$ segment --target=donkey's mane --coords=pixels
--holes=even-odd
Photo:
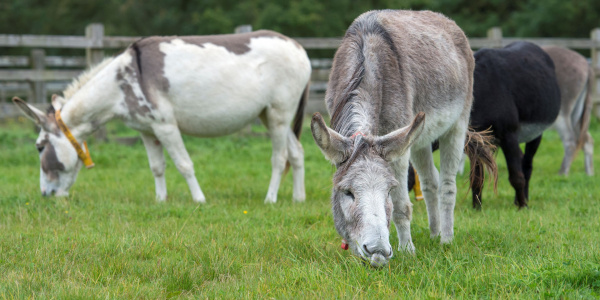
[[[348,29],[343,41],[348,43],[348,48],[354,56],[355,61],[349,64],[347,61],[340,63],[345,65],[338,65],[338,71],[347,72],[352,74],[348,82],[338,82],[338,87],[343,85],[343,90],[339,91],[337,95],[332,95],[338,99],[332,99],[336,102],[332,112],[331,125],[339,134],[346,135],[353,132],[358,128],[353,128],[353,122],[354,116],[362,114],[354,108],[356,105],[353,100],[358,93],[358,89],[363,81],[366,72],[365,67],[366,58],[364,53],[365,49],[365,38],[369,35],[374,35],[380,37],[396,57],[398,59],[395,45],[388,31],[377,21],[377,17],[375,12],[365,14],[353,23]],[[340,77],[334,78],[330,78],[339,81]]]
[[[114,60],[114,57],[106,58],[98,64],[92,67],[88,70],[84,72],[72,81],[70,85],[63,91],[63,96],[65,100],[69,99],[83,86],[101,70],[108,64]]]
[[[344,39],[349,40],[355,53],[356,63],[352,66],[354,70],[347,70],[348,72],[352,72],[351,78],[345,87],[341,92],[341,94],[337,96],[339,100],[337,102],[332,113],[331,125],[335,130],[341,134],[345,133],[343,129],[344,125],[350,123],[348,122],[352,115],[352,105],[348,105],[357,93],[357,89],[362,81],[365,73],[364,63],[365,59],[363,52],[362,52],[364,40],[361,36],[357,34],[356,30],[350,30],[357,26],[351,26],[349,30],[348,30]]]

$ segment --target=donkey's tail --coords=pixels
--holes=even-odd
[[[577,153],[583,147],[587,140],[588,129],[590,124],[591,114],[593,104],[592,99],[592,92],[595,76],[592,67],[588,67],[588,80],[586,86],[586,96],[582,113],[578,123],[579,127],[579,135],[577,138],[577,143],[575,153]]]
[[[292,130],[297,139],[300,140],[301,133],[305,107],[307,102],[309,91],[309,84],[308,82],[301,96],[295,116],[293,120]],[[284,176],[287,174],[290,168],[290,162],[287,160],[283,175]]]
[[[309,91],[309,84],[308,82],[302,94],[293,122],[293,131],[298,140],[299,138],[300,140],[301,130],[302,132],[302,127],[304,112],[308,97]]]
[[[475,187],[480,190],[483,185],[485,179],[484,172],[484,167],[487,171],[491,176],[490,179],[493,183],[495,193],[497,190],[498,170],[494,155],[494,151],[496,147],[492,142],[493,140],[493,136],[490,129],[482,131],[476,131],[471,128],[468,129],[466,138],[465,147],[465,152],[471,161],[470,178],[470,183],[469,190]]]

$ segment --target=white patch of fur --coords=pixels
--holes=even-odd
[[[283,113],[275,122],[291,120],[290,115],[294,112],[303,89],[302,82],[307,82],[310,75],[310,66],[304,51],[296,46],[294,42],[272,37],[251,38],[249,52],[240,55],[230,52],[224,47],[211,44],[200,46],[186,43],[179,39],[160,44],[161,51],[165,53],[165,75],[169,80],[170,88],[168,94],[178,124],[183,132],[198,136],[218,136],[238,131],[255,118],[269,106]],[[193,57],[194,59],[182,60],[181,57]]]
[[[71,98],[75,93],[101,70],[108,64],[113,61],[114,57],[108,57],[98,64],[94,66],[77,77],[72,82],[63,92],[64,101],[66,101],[61,104],[63,104]]]

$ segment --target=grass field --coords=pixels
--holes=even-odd
[[[414,257],[395,252],[389,266],[382,269],[371,268],[339,247],[341,239],[334,229],[329,200],[333,168],[325,161],[312,139],[306,119],[302,141],[305,149],[307,198],[305,203],[292,203],[291,173],[282,184],[277,205],[263,205],[270,175],[270,141],[260,127],[255,127],[252,134],[213,139],[186,138],[186,146],[194,162],[198,180],[209,202],[205,206],[193,203],[184,180],[168,159],[167,178],[169,198],[165,204],[154,201],[154,182],[141,141],[133,146],[91,141],[90,148],[97,167],[82,171],[68,198],[42,198],[39,189],[39,161],[34,143],[36,136],[28,122],[13,122],[0,125],[0,298],[225,298],[517,298],[600,298],[600,182],[597,177],[586,177],[583,168],[583,156],[579,155],[568,178],[557,175],[563,153],[557,132],[547,132],[535,160],[530,193],[530,208],[518,212],[513,203],[514,192],[508,182],[504,158],[499,154],[500,179],[497,196],[486,187],[482,212],[472,210],[470,195],[466,196],[466,174],[459,178],[459,194],[455,214],[455,240],[451,246],[441,246],[438,240],[430,240],[424,202],[414,202],[412,233],[417,253]],[[136,134],[117,123],[109,126],[111,137]],[[600,123],[596,121],[591,125],[594,138],[600,145]],[[596,168],[600,171],[600,149],[596,147]],[[391,242],[397,247],[396,232],[392,225]]]

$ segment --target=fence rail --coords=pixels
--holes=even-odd
[[[24,56],[0,56],[0,106],[10,105],[6,100],[14,95],[26,97],[29,102],[40,104],[48,102],[48,92],[58,92],[64,88],[72,78],[77,76],[82,70],[101,61],[104,56],[104,50],[115,49],[122,49],[142,37],[105,36],[103,24],[90,24],[85,29],[85,36],[29,35],[0,34],[0,47],[28,47],[33,48],[30,57]],[[502,47],[516,41],[527,41],[540,45],[555,45],[575,49],[589,49],[591,53],[592,65],[596,73],[596,82],[594,95],[595,103],[595,116],[600,117],[600,66],[600,28],[592,30],[589,39],[583,38],[504,38],[499,27],[489,29],[486,38],[469,38],[472,49]],[[332,58],[310,58],[313,69],[311,88],[312,99],[319,100],[318,104],[309,105],[309,109],[324,110],[322,95],[326,88],[332,62]],[[340,46],[341,38],[295,38],[303,47],[309,50],[322,49],[335,49]],[[58,48],[85,49],[85,56],[77,57],[45,56],[44,50],[37,48]],[[0,119],[12,116],[13,109],[0,107]],[[236,28],[236,32],[252,31],[251,27],[246,24]]]
[[[143,36],[125,37],[104,37],[98,40],[77,36],[26,35],[20,35],[0,34],[0,47],[62,48],[81,49],[115,49],[124,48],[142,37]],[[573,49],[583,49],[600,48],[600,41],[583,38],[503,38],[499,41],[489,37],[484,38],[469,38],[469,42],[472,48],[497,47],[502,47],[516,41],[528,41],[540,45],[553,45],[565,47]],[[336,49],[341,44],[341,38],[293,38],[306,49]]]

